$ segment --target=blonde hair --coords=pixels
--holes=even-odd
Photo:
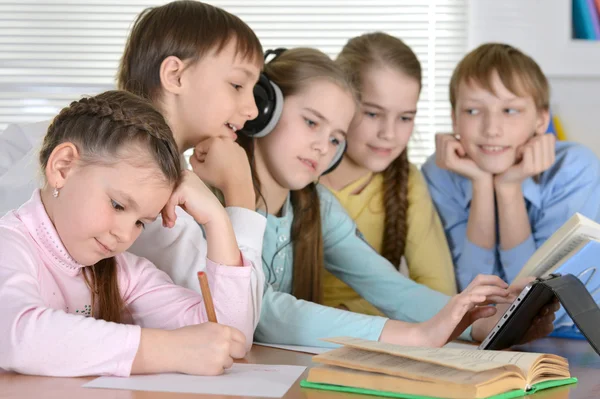
[[[388,34],[380,32],[366,34],[350,39],[339,54],[336,60],[359,91],[359,97],[362,90],[363,75],[367,69],[377,67],[391,67],[416,80],[421,88],[422,71],[420,63],[414,52],[401,40]],[[389,165],[383,173],[384,179],[384,205],[385,215],[382,250],[381,255],[399,269],[402,257],[405,251],[407,232],[408,188],[409,162],[406,148],[402,153]]]
[[[531,96],[538,110],[548,110],[550,93],[548,81],[538,64],[531,58],[518,49],[507,44],[497,43],[488,43],[478,47],[466,55],[455,68],[450,83],[450,100],[453,111],[456,107],[459,84],[464,83],[470,84],[474,83],[493,93],[491,85],[491,77],[495,71],[503,84],[509,91],[520,97]]]
[[[321,277],[324,266],[323,241],[321,220],[320,201],[315,183],[311,183],[306,188],[290,192],[294,215],[294,219],[291,230],[291,241],[293,245],[293,285],[292,294],[299,299],[309,300],[318,303],[322,302],[322,281]],[[285,51],[264,66],[264,74],[280,87],[284,97],[296,94],[305,88],[307,84],[319,79],[327,79],[355,96],[354,88],[340,68],[325,54],[316,49],[304,48],[298,48]],[[252,171],[257,191],[257,198],[260,198],[260,182],[256,173],[253,154],[253,140],[246,137],[240,136],[239,142],[246,150],[252,165]]]
[[[118,89],[123,89],[155,101],[159,98],[161,88],[160,69],[162,63],[168,56],[175,56],[184,61],[196,62],[213,49],[219,52],[232,40],[236,40],[236,52],[244,58],[262,64],[262,47],[256,35],[250,27],[238,17],[220,8],[199,1],[179,0],[157,7],[147,8],[137,17],[127,41],[120,63],[117,78]]]

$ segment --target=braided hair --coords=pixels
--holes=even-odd
[[[123,151],[127,146],[135,145],[148,157],[153,160],[160,170],[165,181],[173,185],[178,183],[182,175],[178,150],[170,129],[164,118],[152,105],[149,101],[124,91],[108,91],[95,96],[75,101],[61,110],[48,128],[39,156],[40,166],[45,169],[51,154],[60,143],[69,142],[77,147],[83,164],[94,164],[111,165],[121,159],[130,159],[130,152]],[[116,259],[113,257],[101,260],[94,265],[83,267],[83,274],[92,294],[92,317],[114,322],[121,322],[124,308],[118,285]]]
[[[336,62],[342,68],[358,90],[359,96],[363,88],[362,81],[364,71],[373,66],[388,66],[397,70],[414,79],[421,84],[422,72],[420,63],[414,52],[400,39],[382,32],[372,32],[350,39],[337,57]],[[385,213],[382,249],[381,255],[391,262],[396,268],[400,268],[401,259],[405,251],[408,227],[407,222],[409,161],[406,147],[401,154],[389,165],[383,173],[384,179],[384,205]]]

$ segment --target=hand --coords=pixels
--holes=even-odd
[[[231,367],[234,359],[238,359],[244,357],[246,353],[245,344],[245,337],[238,329],[215,323],[201,323],[203,324],[189,326],[170,331],[170,337],[171,341],[169,355],[174,363],[176,372],[198,375],[217,375],[222,374],[224,370]]]
[[[223,193],[227,206],[240,206],[254,210],[255,204],[255,196],[250,165],[245,150],[237,143],[227,138],[216,137],[204,140],[195,147],[194,152],[190,159],[190,164],[194,173],[210,186],[215,187]]]
[[[174,207],[179,206],[183,209],[195,219],[198,224],[205,225],[216,218],[228,217],[222,205],[210,190],[193,172],[187,170],[183,172],[183,178],[180,184],[174,191],[162,211],[163,226],[168,227],[174,227],[177,217]]]
[[[427,339],[426,346],[441,347],[449,341],[457,338],[466,328],[477,320],[490,317],[496,314],[496,308],[488,305],[495,303],[511,303],[516,296],[508,290],[508,285],[500,277],[489,275],[478,275],[464,291],[457,295],[453,296],[445,307],[431,319],[426,322],[422,323],[422,334]]]
[[[491,175],[485,172],[478,167],[475,162],[468,157],[462,143],[452,134],[436,134],[435,138],[436,142],[436,163],[438,167],[457,173],[474,181],[483,178],[491,178]]]
[[[527,178],[538,175],[549,168],[555,162],[555,136],[551,134],[542,134],[533,137],[517,149],[517,158],[516,163],[503,173],[495,176],[494,180],[495,186],[508,185],[520,185]]]
[[[520,344],[544,337],[551,333],[554,327],[553,322],[555,319],[555,313],[561,307],[556,297],[551,303],[543,307],[524,336],[519,343]],[[473,324],[472,333],[472,338],[476,341],[480,342],[484,340],[510,306],[510,304],[497,306],[497,313],[492,317],[485,319],[478,320]],[[515,281],[510,285],[509,290],[513,297],[518,296],[527,284],[536,279],[533,277],[528,277]]]
[[[541,338],[548,336],[554,329],[555,312],[560,309],[560,304],[556,296],[551,303],[543,307],[533,321],[532,324],[518,344],[523,344]]]

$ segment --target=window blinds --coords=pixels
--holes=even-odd
[[[10,123],[22,123],[49,119],[68,103],[84,94],[94,94],[114,87],[117,67],[129,29],[137,14],[146,7],[165,4],[160,0],[0,0],[0,132]],[[413,137],[409,145],[410,160],[420,165],[434,150],[433,134],[451,129],[447,86],[452,70],[467,49],[467,0],[461,0],[310,0],[214,0],[209,2],[239,16],[255,30],[264,48],[308,46],[318,48],[334,58],[348,38],[370,31],[381,30],[403,39],[416,53],[422,64],[424,80]]]

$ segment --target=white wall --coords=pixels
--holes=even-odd
[[[575,40],[571,40],[571,0],[469,0],[469,50],[485,42],[496,41],[509,43],[519,48],[531,56],[538,62],[549,79],[551,86],[551,107],[560,118],[569,139],[586,145],[600,155],[600,41],[595,42]]]
[[[561,121],[568,136],[568,140],[576,141],[584,144],[595,151],[600,157],[600,78],[558,78],[550,78],[552,93],[552,105],[553,109],[560,117]]]

